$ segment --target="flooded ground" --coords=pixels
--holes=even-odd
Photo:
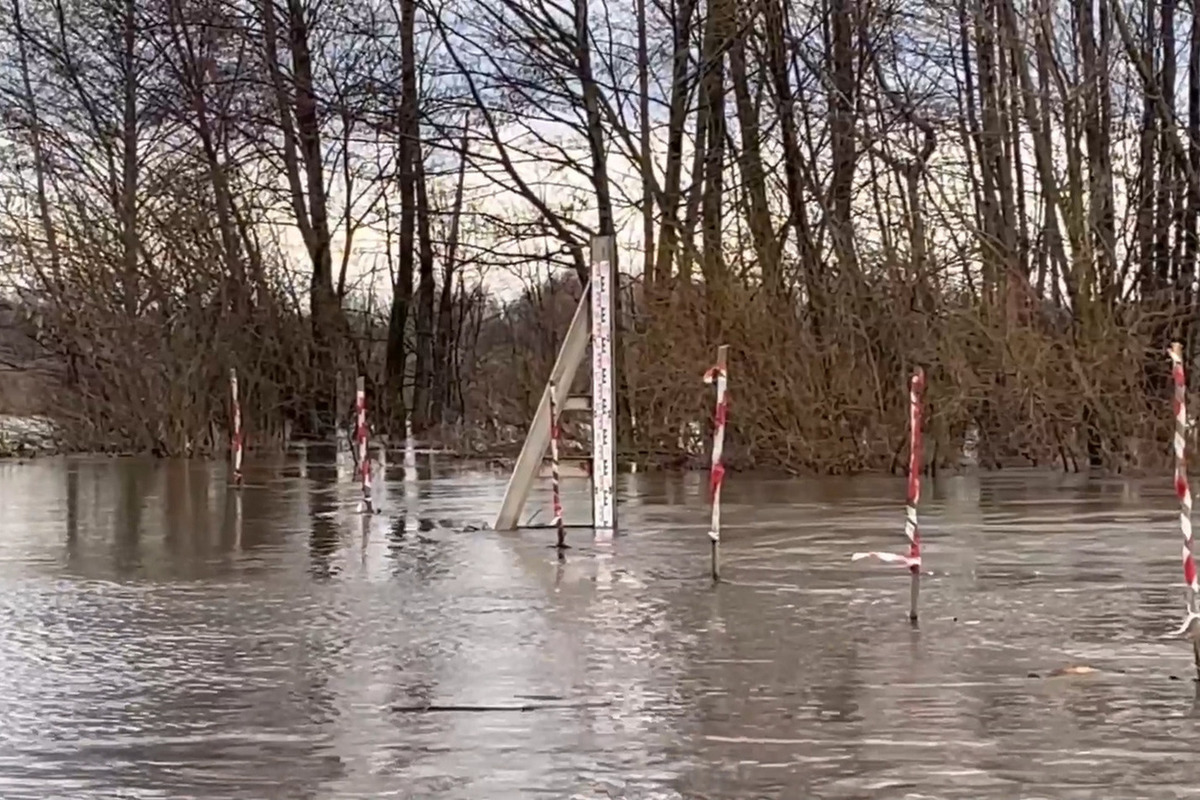
[[[552,531],[462,532],[493,518],[507,476],[419,458],[416,470],[392,465],[377,495],[383,514],[356,517],[357,490],[347,472],[303,460],[251,461],[240,503],[226,487],[225,465],[58,459],[0,467],[0,798],[479,798],[1001,798],[1192,797],[1198,793],[1196,697],[1187,645],[1161,638],[1182,620],[1179,539],[1169,476],[1138,484],[1042,473],[947,477],[927,486],[922,511],[928,569],[919,632],[906,622],[908,575],[894,567],[848,562],[855,549],[902,549],[902,479],[782,480],[735,474],[726,481],[725,584],[710,585],[702,475],[623,475],[620,511],[623,534],[607,545],[576,529],[564,562],[548,547]],[[567,491],[568,518],[586,522],[589,509],[581,481]],[[1103,670],[1094,675],[1051,677],[1051,670],[1083,661]]]

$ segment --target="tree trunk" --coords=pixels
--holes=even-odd
[[[661,229],[658,240],[654,271],[654,286],[663,286],[671,277],[673,260],[679,238],[678,210],[682,197],[681,187],[683,154],[682,149],[690,99],[694,85],[689,76],[691,22],[696,6],[696,0],[678,0],[673,33],[674,46],[668,126]]]
[[[1188,161],[1192,177],[1200,175],[1200,14],[1193,9],[1191,17],[1188,75]],[[1197,275],[1197,256],[1200,249],[1200,238],[1197,230],[1200,219],[1200,193],[1194,180],[1189,180],[1188,185],[1184,226],[1184,252],[1180,270],[1180,286],[1183,292],[1184,305],[1190,311],[1195,301],[1192,285]]]
[[[787,202],[787,218],[795,234],[813,333],[817,340],[821,341],[821,324],[820,315],[824,306],[825,289],[808,216],[803,176],[804,160],[800,147],[795,114],[795,97],[791,82],[787,45],[785,41],[787,29],[787,7],[784,0],[766,0],[764,14],[765,59],[780,129]]]
[[[460,160],[451,214],[449,234],[444,255],[433,356],[434,366],[431,422],[438,423],[449,421],[448,413],[451,401],[451,383],[454,371],[454,354],[453,345],[457,337],[454,316],[454,278],[456,273],[458,244],[463,203],[469,144],[469,115],[464,113],[463,128],[459,156]]]
[[[1086,45],[1092,34],[1083,30],[1084,19],[1091,26],[1091,3],[1081,3],[1085,8],[1081,13],[1081,40],[1085,43],[1084,68],[1088,79],[1095,78],[1095,92],[1087,95],[1089,99],[1094,97],[1096,102],[1086,104],[1085,134],[1087,138],[1089,171],[1090,225],[1093,234],[1098,290],[1102,305],[1110,307],[1115,303],[1120,288],[1117,284],[1115,206],[1111,148],[1112,113],[1111,108],[1111,21],[1106,0],[1099,3],[1099,17],[1100,37],[1098,50],[1093,57],[1086,51],[1096,49]]]
[[[637,45],[637,60],[640,148],[644,160],[641,169],[642,196],[641,201],[642,226],[643,280],[648,291],[654,293],[654,200],[651,182],[652,178],[651,137],[649,69],[646,22],[646,9],[645,0],[636,0],[635,5]]]
[[[415,170],[415,180],[417,215],[417,230],[419,246],[419,280],[417,301],[415,379],[413,393],[412,411],[414,432],[424,432],[428,427],[431,416],[430,401],[434,363],[433,354],[434,294],[433,255],[429,221],[429,207],[423,159],[419,138],[414,147],[416,157]]]
[[[46,243],[50,264],[50,273],[42,276],[42,281],[59,303],[65,303],[61,261],[57,237],[57,230],[52,218],[47,186],[47,166],[42,140],[42,126],[30,71],[27,36],[24,28],[21,7],[22,0],[12,0],[12,17],[19,61],[23,105],[29,117],[29,134],[33,160],[38,217]]]
[[[139,167],[138,144],[138,104],[139,72],[137,60],[137,21],[135,0],[124,0],[122,19],[123,49],[121,56],[121,68],[123,85],[122,154],[122,182],[119,203],[123,261],[123,296],[126,316],[132,320],[138,316],[140,294],[138,269],[139,255],[138,213]]]
[[[854,36],[857,26],[855,20],[855,0],[830,0],[831,29],[830,68],[832,91],[829,99],[831,140],[830,153],[832,168],[829,191],[831,216],[830,227],[833,242],[843,276],[857,276],[858,272],[853,232],[853,183],[857,159],[857,146],[855,133],[856,79],[854,68]]]
[[[1143,298],[1147,300],[1153,297],[1159,288],[1155,266],[1154,246],[1155,236],[1154,226],[1156,187],[1155,172],[1157,132],[1157,116],[1155,112],[1154,88],[1148,82],[1143,85],[1142,115],[1139,148],[1136,233],[1138,258],[1140,266],[1140,286]],[[1154,6],[1155,0],[1144,0],[1143,45],[1142,57],[1153,74],[1155,67],[1155,41],[1156,35]]]
[[[1163,119],[1160,123],[1159,164],[1159,174],[1156,200],[1155,243],[1154,247],[1156,283],[1160,294],[1172,284],[1173,274],[1171,252],[1172,210],[1176,172],[1175,158],[1169,142],[1171,121]],[[1174,109],[1176,70],[1175,37],[1174,33],[1176,0],[1162,0],[1161,11],[1161,45],[1162,63],[1159,89],[1161,97],[1167,108]],[[1169,298],[1161,296],[1156,299],[1158,304],[1164,304]]]
[[[328,435],[336,426],[336,352],[340,307],[333,287],[330,233],[324,178],[319,116],[314,86],[306,10],[299,0],[288,0],[286,8],[287,33],[290,56],[290,69],[285,69],[278,56],[278,24],[274,2],[263,0],[260,6],[263,25],[263,44],[282,137],[284,167],[294,217],[305,244],[312,272],[309,291],[312,346],[310,365],[312,372],[312,415],[310,433]]]
[[[399,240],[398,265],[393,281],[393,296],[389,320],[385,371],[390,429],[403,432],[406,413],[404,390],[407,361],[407,324],[413,292],[414,243],[416,204],[416,176],[417,140],[414,132],[418,131],[415,41],[415,22],[416,0],[401,0],[401,96],[398,117],[398,181],[400,193],[401,214]]]
[[[734,91],[741,146],[738,160],[741,174],[741,182],[748,199],[747,218],[757,262],[768,297],[774,300],[783,299],[784,285],[776,246],[771,212],[767,197],[766,174],[762,160],[759,113],[752,99],[748,76],[746,52],[746,39],[744,34],[736,37],[729,50],[730,76]]]
[[[701,104],[706,136],[706,146],[703,158],[703,190],[701,198],[702,258],[701,266],[704,278],[708,331],[711,337],[720,337],[719,299],[722,295],[726,273],[726,266],[723,249],[724,165],[726,133],[724,67],[725,54],[734,22],[735,9],[732,0],[709,0],[702,46]]]

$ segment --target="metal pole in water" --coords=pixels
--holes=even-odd
[[[1186,396],[1186,379],[1183,361],[1183,345],[1175,341],[1168,350],[1172,363],[1172,374],[1174,385],[1173,409],[1174,417],[1174,433],[1173,440],[1175,459],[1174,484],[1180,507],[1180,524],[1183,537],[1182,557],[1186,591],[1187,616],[1177,635],[1186,635],[1191,639],[1197,678],[1200,682],[1200,616],[1197,612],[1197,595],[1200,589],[1193,551],[1193,534],[1191,518],[1192,498],[1187,477],[1185,448],[1187,427]]]
[[[363,498],[363,513],[372,513],[371,488],[371,473],[368,440],[368,432],[366,412],[365,377],[359,376],[356,383],[356,411],[357,415],[355,437],[357,447],[358,469],[361,482]]]
[[[230,368],[229,375],[231,398],[231,404],[232,426],[230,443],[233,472],[233,479],[235,486],[241,487],[243,482],[242,471],[243,452],[242,421],[239,398],[238,376],[236,368]]]
[[[704,383],[716,385],[716,403],[710,477],[711,521],[709,534],[711,549],[711,571],[713,582],[720,581],[719,547],[720,543],[720,505],[721,491],[725,470],[723,463],[723,449],[728,408],[727,389],[727,373],[728,345],[721,345],[718,349],[717,363],[704,374]]]
[[[557,386],[552,381],[549,385],[550,443],[553,522],[557,530],[557,547],[560,551],[565,548],[565,530],[560,490],[559,446],[560,440],[559,413],[557,398]]]
[[[909,543],[908,559],[911,576],[910,607],[910,620],[914,622],[918,619],[918,605],[920,586],[921,546],[917,512],[920,496],[920,476],[922,465],[922,398],[925,385],[925,375],[922,367],[916,367],[911,378],[909,395],[910,451],[906,505],[905,533]]]

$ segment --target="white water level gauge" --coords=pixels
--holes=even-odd
[[[614,357],[614,294],[616,290],[612,258],[614,246],[613,237],[601,236],[592,239],[590,290],[591,294],[592,357],[593,524],[598,537],[616,529],[616,505],[615,494],[616,472],[615,378]]]

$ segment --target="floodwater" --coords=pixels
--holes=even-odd
[[[922,508],[927,570],[919,631],[907,623],[908,575],[902,568],[848,561],[856,549],[903,549],[902,479],[785,480],[732,473],[725,488],[724,584],[709,581],[703,474],[622,476],[620,536],[606,543],[577,528],[563,562],[548,547],[552,531],[463,531],[492,520],[507,476],[419,455],[415,465],[391,464],[377,494],[381,515],[356,515],[358,492],[347,471],[297,456],[250,463],[239,503],[221,464],[83,459],[0,466],[0,798],[83,798],[689,798],[1168,798],[1200,796],[1197,707],[1189,647],[1166,636],[1183,619],[1179,536],[1169,475],[1139,483],[1042,473],[948,476],[926,484]],[[583,486],[568,481],[567,517],[584,522],[590,514]],[[1099,673],[1052,676],[1053,670],[1084,662]],[[541,487],[529,503],[548,521],[548,495]]]

